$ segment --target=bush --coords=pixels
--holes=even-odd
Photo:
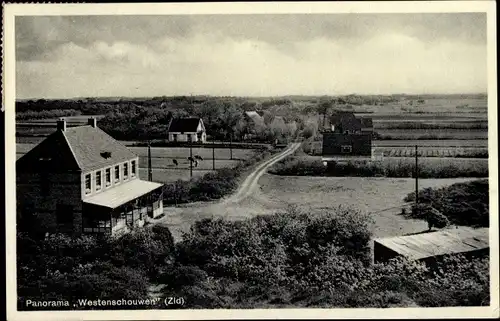
[[[18,233],[17,250],[18,286],[18,307],[23,310],[27,308],[24,303],[27,299],[36,300],[52,300],[63,299],[67,300],[86,299],[134,299],[147,296],[149,283],[148,277],[155,277],[159,269],[167,265],[173,248],[173,239],[168,229],[164,227],[156,226],[152,228],[146,227],[125,235],[117,239],[83,235],[78,237],[56,234],[40,239],[34,239],[27,234]]]
[[[419,191],[419,203],[424,204],[418,206],[431,206],[444,215],[452,224],[474,226],[481,226],[485,227],[489,226],[489,185],[488,180],[477,180],[468,182],[452,184],[453,185],[437,189],[427,188]],[[411,202],[415,200],[415,193],[410,193],[404,200],[407,202]],[[412,217],[418,218],[422,218],[419,214],[412,211]]]
[[[413,163],[406,160],[402,160],[395,162],[390,161],[376,162],[364,161],[357,162],[351,161],[344,163],[335,163],[331,162],[325,167],[320,159],[306,157],[292,156],[284,159],[272,166],[269,172],[276,175],[313,176],[334,176],[338,177],[343,176],[384,177],[414,177],[415,167]],[[456,164],[446,162],[438,163],[428,162],[419,165],[419,178],[444,178],[467,177],[488,177],[488,169],[487,162],[481,163],[473,163],[461,162],[460,167]]]

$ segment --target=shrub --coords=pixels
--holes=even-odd
[[[385,176],[386,177],[414,177],[415,173],[415,164],[406,160],[399,160],[395,162],[391,160],[380,162],[359,162],[351,161],[344,163],[335,163],[329,162],[328,166],[324,166],[321,160],[316,158],[292,156],[284,159],[273,165],[269,171],[271,174],[282,175],[313,176],[352,176],[375,177]],[[419,165],[419,178],[443,178],[466,177],[488,177],[488,169],[487,162],[460,162],[455,164],[447,162],[424,162]]]
[[[373,220],[367,213],[361,212],[357,209],[344,207],[340,206],[332,211],[321,211],[313,216],[311,222],[307,227],[308,243],[311,247],[316,248],[320,246],[324,246],[331,244],[342,247],[341,253],[344,254],[359,256],[368,256],[368,246],[371,236],[371,231]]]
[[[489,185],[488,180],[476,180],[463,183],[458,183],[445,187],[436,189],[428,188],[419,191],[419,203],[424,203],[434,208],[441,213],[453,224],[475,226],[489,226]],[[403,199],[407,202],[411,202],[415,200],[415,193],[410,193]],[[413,214],[412,210],[412,216],[416,218],[423,218],[417,213]]]
[[[429,230],[433,228],[431,227],[443,228],[449,225],[449,221],[448,220],[445,216],[435,209],[431,207],[431,210],[427,213],[426,220],[428,222]]]

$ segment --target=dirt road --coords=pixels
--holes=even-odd
[[[199,202],[186,204],[176,207],[165,207],[164,210],[165,215],[154,223],[167,226],[171,231],[176,241],[180,240],[183,231],[188,231],[191,225],[196,221],[206,218],[222,217],[231,220],[236,220],[249,218],[261,214],[271,214],[277,207],[275,201],[268,198],[259,191],[258,184],[258,180],[267,170],[271,166],[282,159],[294,153],[300,145],[300,143],[294,143],[288,147],[283,151],[257,166],[254,171],[247,176],[234,194],[215,202]]]

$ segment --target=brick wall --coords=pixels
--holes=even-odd
[[[336,133],[330,132],[332,133],[323,133],[323,146],[322,148],[324,156],[336,155],[340,155],[363,156],[371,156],[371,134],[344,134]],[[342,145],[348,145],[352,146],[352,153],[342,153]]]

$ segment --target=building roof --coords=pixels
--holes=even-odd
[[[262,122],[262,124],[264,120],[262,116],[256,111],[246,111],[245,114],[247,117],[256,123]]]
[[[83,200],[86,203],[113,209],[133,200],[154,190],[163,186],[163,184],[153,182],[145,181],[139,179],[135,179],[114,187],[89,198]]]
[[[202,122],[201,118],[189,117],[187,118],[176,118],[172,119],[172,120],[169,127],[169,132],[197,132],[198,127],[200,122]]]
[[[489,228],[480,228],[476,229],[461,227],[454,229],[448,229],[434,232],[411,235],[380,239],[374,241],[394,251],[403,256],[416,260],[448,254],[462,253],[489,248],[488,236],[489,238]]]
[[[89,171],[123,162],[138,157],[133,152],[99,128],[86,125],[87,126],[70,127],[63,131],[59,130],[50,135],[42,142],[27,153],[17,161],[16,166],[24,170],[28,169],[32,166],[35,171],[40,168],[41,160],[44,164],[52,169],[65,170],[76,170]]]

